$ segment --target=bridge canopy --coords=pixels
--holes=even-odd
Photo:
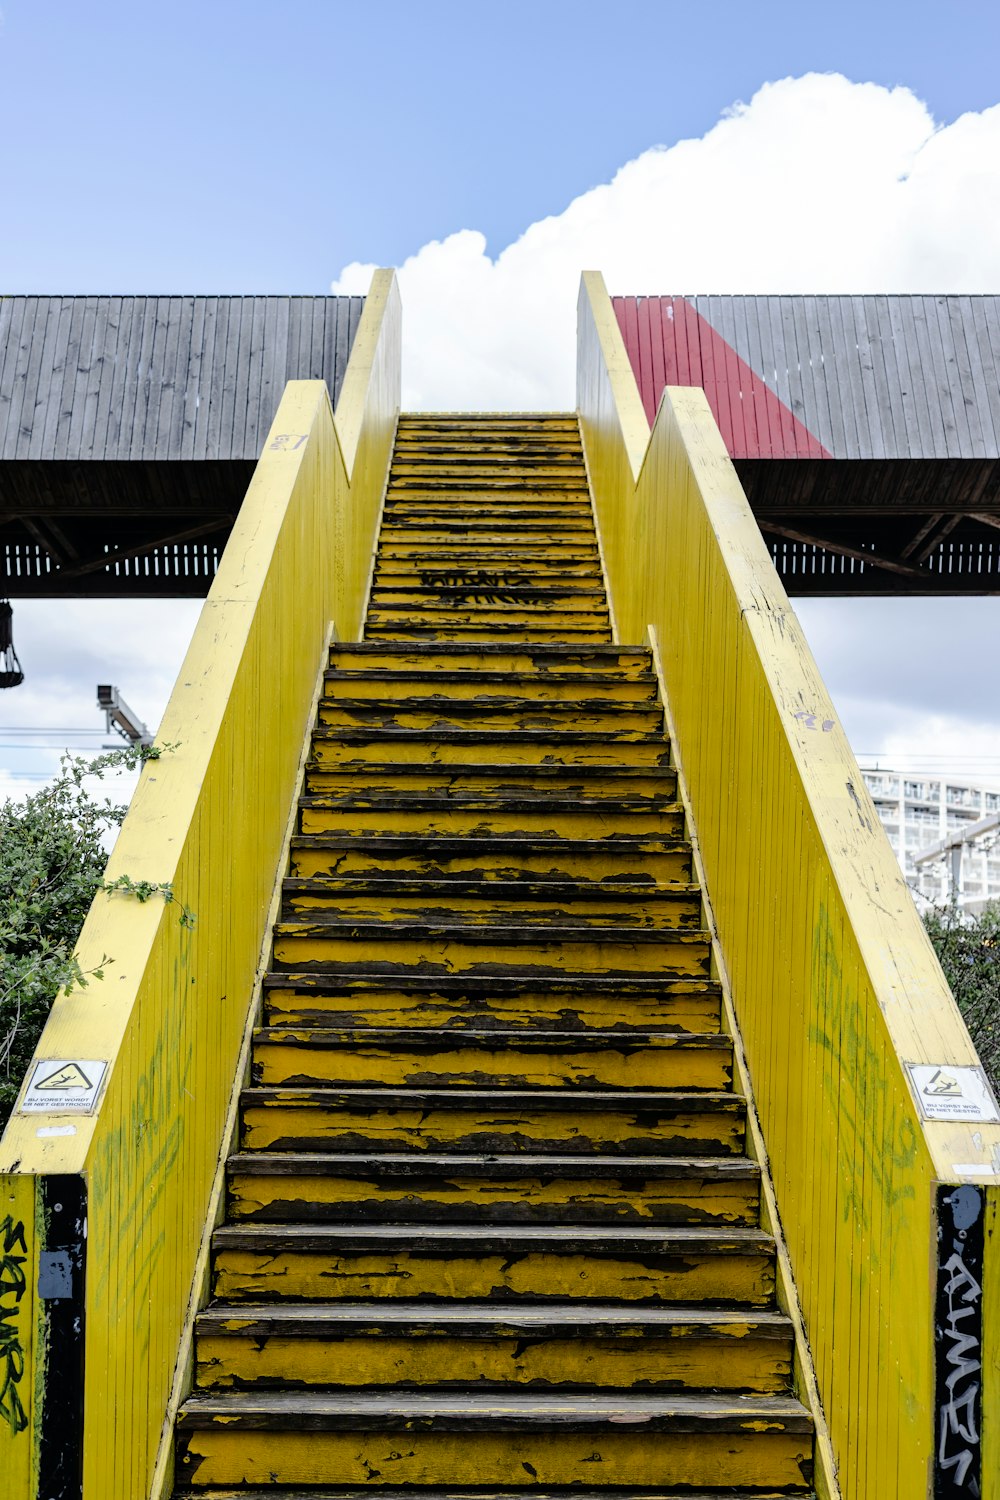
[[[1000,299],[992,296],[815,296],[621,296],[612,300],[650,423],[665,385],[703,386],[784,584],[790,594],[979,594],[1000,592]]]
[[[336,402],[363,306],[361,297],[221,296],[19,296],[0,299],[0,596],[201,596],[207,591],[287,380],[321,377]]]

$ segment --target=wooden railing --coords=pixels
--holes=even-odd
[[[854,1500],[903,1500],[1000,1495],[1000,1133],[968,1034],[952,999],[835,712],[700,389],[668,389],[650,432],[603,280],[588,272],[580,296],[578,402],[611,598],[620,641],[641,643],[651,628],[659,647],[678,759],[686,778],[725,970],[731,988],[832,1448],[833,1463],[819,1466],[818,1489]]]
[[[37,1083],[67,1069],[57,1108],[25,1111],[23,1095],[0,1145],[0,1470],[4,1500],[136,1500],[169,1483],[169,1414],[193,1298],[197,1298],[206,1226],[218,1191],[232,1101],[266,941],[268,916],[317,680],[332,623],[340,638],[356,639],[361,627],[399,403],[400,304],[393,272],[377,272],[367,299],[335,416],[322,381],[295,381],[287,387],[163,719],[159,742],[176,747],[146,765],[107,869],[108,880],[170,882],[175,900],[140,903],[126,894],[98,895],[81,934],[77,955],[85,972],[103,966],[104,978],[56,1001],[28,1077]]]

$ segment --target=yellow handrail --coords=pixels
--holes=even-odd
[[[19,1276],[25,1283],[0,1299],[13,1338],[0,1360],[0,1462],[5,1500],[34,1500],[63,1433],[82,1421],[82,1456],[63,1453],[61,1462],[81,1462],[84,1500],[135,1500],[149,1491],[265,935],[265,927],[318,669],[332,621],[340,638],[356,638],[361,627],[400,396],[400,306],[394,273],[382,270],[372,279],[335,416],[324,382],[296,380],[287,386],[164,716],[159,740],[177,747],[145,767],[109,864],[107,876],[173,883],[174,905],[103,893],[94,900],[77,951],[85,972],[110,955],[103,980],[56,1001],[34,1060],[83,1064],[91,1082],[105,1065],[93,1112],[15,1112],[0,1144],[0,1291]],[[85,1332],[80,1343],[64,1314],[79,1292],[85,1262]],[[86,1200],[86,1231],[63,1222],[75,1192]],[[195,914],[193,928],[177,920],[181,906]],[[56,1368],[63,1347],[75,1368]],[[22,1414],[3,1420],[15,1398]]]
[[[678,755],[686,777],[722,951],[743,1040],[844,1500],[925,1497],[934,1467],[953,1481],[975,1460],[971,1389],[982,1380],[982,1494],[1000,1497],[1000,1236],[995,1233],[1000,1187],[1000,1125],[929,1118],[928,1073],[910,1074],[909,1065],[937,1068],[971,1094],[978,1061],[796,618],[778,579],[702,390],[668,389],[650,434],[603,278],[586,273],[579,305],[578,403],[611,599],[621,641],[641,642],[650,627],[658,640]],[[983,1299],[977,1297],[973,1242],[986,1227]]]

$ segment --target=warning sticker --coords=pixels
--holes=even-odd
[[[22,1112],[88,1112],[93,1108],[108,1065],[104,1060],[63,1060],[47,1059],[37,1063],[19,1107]]]
[[[909,1064],[908,1070],[915,1095],[922,1114],[928,1119],[989,1123],[1000,1122],[1000,1112],[983,1069],[971,1066],[926,1065]]]

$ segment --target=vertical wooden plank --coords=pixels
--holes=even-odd
[[[723,351],[722,356],[723,362],[721,371],[716,365],[716,349],[711,340],[707,339],[700,345],[700,360],[705,391],[730,455],[735,451],[734,425],[730,391],[725,376]],[[713,329],[712,312],[715,298],[706,297],[695,300],[695,310]]]
[[[44,403],[38,414],[42,420],[38,456],[56,456],[56,440],[62,404],[62,394],[71,329],[73,298],[62,297],[53,300],[53,311],[56,317],[51,352],[47,351],[44,363],[45,378]],[[33,439],[37,425],[33,424]]]
[[[155,298],[140,295],[133,300],[133,324],[130,334],[129,356],[120,406],[120,420],[117,457],[121,460],[131,460],[141,453],[142,430],[145,408],[144,386],[147,378],[152,336],[152,327],[155,316]]]
[[[988,448],[990,457],[1000,457],[1000,323],[996,296],[971,297],[975,342],[979,357],[981,393],[990,414],[992,438]],[[984,416],[984,434],[987,429]]]
[[[228,320],[224,347],[217,341],[217,389],[221,391],[221,399],[219,403],[217,437],[219,456],[234,457],[233,436],[236,416],[240,353],[242,344],[243,297],[226,298]]]
[[[945,438],[945,455],[950,458],[961,457],[961,428],[942,339],[942,328],[938,315],[938,297],[931,295],[922,297],[927,341],[930,357],[928,379],[932,380],[931,391],[936,398],[941,414]]]
[[[13,443],[8,450],[11,436],[10,415],[14,393],[17,383],[15,375],[20,351],[22,331],[28,298],[5,297],[0,299],[0,460],[13,456]]]
[[[95,455],[113,461],[121,457],[123,414],[133,361],[136,357],[133,346],[136,335],[136,298],[123,296],[119,301],[117,343],[108,396],[106,426],[103,451]],[[128,450],[128,438],[126,438],[125,458]]]
[[[74,394],[78,371],[86,299],[78,297],[65,298],[66,341],[63,345],[56,385],[53,390],[57,393],[57,408],[54,422],[51,429],[52,437],[50,452],[53,459],[62,460],[71,457],[68,440],[72,419]]]
[[[666,384],[666,370],[664,348],[665,331],[664,322],[665,314],[664,310],[665,298],[650,299],[651,338],[650,343],[652,387],[657,394],[656,399],[658,404],[660,395]]]
[[[883,428],[890,455],[894,457],[904,456],[906,449],[906,429],[899,370],[893,347],[893,335],[888,308],[888,297],[880,295],[866,299],[866,311],[872,338],[873,360]]]
[[[757,457],[761,451],[761,435],[758,429],[757,402],[752,383],[747,381],[749,342],[746,312],[746,298],[726,296],[713,300],[713,306],[719,309],[719,321],[714,325],[727,344],[723,368],[733,422],[733,457]]]
[[[288,337],[285,355],[284,382],[299,377],[301,332],[303,323],[303,297],[290,297],[288,301]]]
[[[661,303],[661,326],[663,345],[664,384],[668,386],[681,384],[681,369],[677,343],[677,314],[675,298],[662,298]],[[655,415],[655,406],[647,405],[647,414],[651,423]]]
[[[969,440],[967,457],[986,458],[988,451],[986,431],[992,436],[992,423],[987,404],[982,412],[980,400],[981,373],[974,335],[971,305],[968,297],[950,296],[945,299],[951,338],[958,370],[959,396],[968,422]]]
[[[17,327],[16,343],[8,343],[4,365],[4,377],[8,398],[6,413],[6,433],[1,456],[6,460],[24,455],[29,445],[34,422],[34,395],[27,413],[25,407],[33,351],[38,364],[41,359],[49,308],[49,299],[25,298],[20,300],[21,314]],[[14,338],[13,320],[10,327],[9,339]],[[34,384],[37,390],[37,373]]]
[[[123,335],[122,299],[119,295],[102,298],[103,315],[95,340],[95,364],[98,370],[97,387],[97,400],[91,427],[91,445],[86,457],[98,460],[103,459],[106,451],[113,392],[119,355],[119,340],[123,339],[127,349],[127,329]]]
[[[927,310],[928,299],[922,296],[913,296],[910,300],[917,357],[916,361],[923,398],[927,410],[928,424],[924,438],[924,453],[937,458],[946,458],[949,453],[949,439],[934,370],[934,363],[931,352],[932,330],[928,327]]]
[[[661,392],[656,390],[653,382],[651,344],[651,313],[653,304],[659,309],[659,299],[651,298],[637,298],[636,303],[636,311],[638,354],[637,375],[640,391],[644,393],[644,399],[654,414]]]
[[[216,296],[207,296],[205,302],[198,394],[194,424],[193,447],[193,458],[204,459],[209,452],[210,428],[213,417],[213,408],[218,398],[217,371],[217,340],[219,336],[220,309],[223,299]],[[224,327],[222,337],[224,341],[225,333]]]
[[[807,407],[811,404],[814,417],[808,424],[828,451],[838,458],[843,456],[845,446],[837,367],[830,353],[825,352],[821,327],[819,303],[827,299],[805,295],[802,299],[802,320],[811,384],[811,396],[807,397]]]
[[[909,385],[909,398],[912,420],[916,430],[914,437],[907,427],[909,449],[914,457],[931,458],[934,452],[933,436],[927,402],[927,392],[922,370],[913,309],[914,298],[910,295],[894,298],[893,327],[899,329],[899,337],[905,347],[903,357]]]
[[[76,298],[80,312],[80,333],[73,364],[67,374],[72,376],[72,384],[66,387],[67,410],[64,415],[65,456],[77,461],[92,442],[92,423],[96,408],[97,385],[99,381],[99,366],[94,370],[98,299],[94,296]]]
[[[761,303],[762,299],[756,296],[741,298],[746,319],[748,354],[747,363],[763,384],[768,385],[769,363],[763,338]],[[771,406],[764,398],[764,394],[754,381],[754,407],[759,446],[758,457],[768,458],[783,456],[780,430],[775,428],[771,420]]]
[[[866,299],[855,296],[848,299],[844,309],[845,317],[849,314],[852,320],[854,337],[857,343],[861,390],[864,404],[864,410],[873,457],[882,458],[891,456],[892,446],[891,429],[887,434],[883,426],[872,341],[872,337],[867,318]]]
[[[171,382],[171,397],[168,422],[161,421],[158,431],[158,448],[169,460],[179,460],[182,456],[187,427],[189,388],[192,378],[195,299],[185,295],[172,304],[171,316],[173,325],[167,351],[166,376]]]
[[[198,413],[202,397],[202,388],[205,372],[205,328],[207,299],[202,296],[191,297],[189,338],[188,342],[188,362],[180,411],[181,430],[178,438],[176,455],[180,460],[194,460]]]
[[[771,377],[767,382],[778,397],[780,405],[776,416],[781,436],[781,456],[794,459],[797,455],[796,436],[790,410],[789,353],[785,347],[781,318],[781,298],[773,296],[760,298],[764,315],[762,322],[762,341],[766,339],[769,353]]]

